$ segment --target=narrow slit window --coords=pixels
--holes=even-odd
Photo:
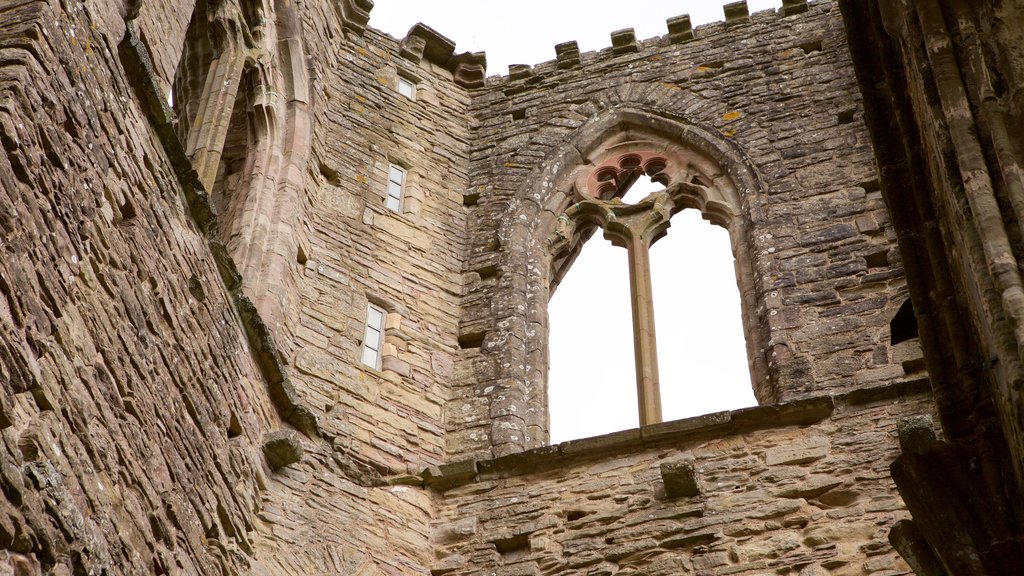
[[[367,366],[376,369],[380,368],[381,349],[383,345],[383,331],[385,312],[380,308],[372,304],[368,305],[367,318],[362,349],[362,363]]]
[[[389,175],[385,205],[390,210],[400,213],[404,186],[406,174],[405,170],[395,165],[390,165],[389,170]]]
[[[398,92],[403,96],[411,100],[416,100],[416,92],[417,90],[416,83],[406,78],[399,76],[398,79]]]

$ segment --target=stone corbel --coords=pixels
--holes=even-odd
[[[370,13],[374,6],[373,0],[335,0],[334,5],[344,27],[354,31],[360,35],[364,33],[369,21]]]
[[[455,51],[455,43],[435,30],[421,23],[417,23],[409,31],[401,43],[399,52],[401,56],[413,62],[418,63],[425,58],[428,61],[443,66],[447,66]]]

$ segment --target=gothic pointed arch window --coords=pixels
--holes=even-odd
[[[733,252],[739,251],[742,260],[749,262],[744,249],[743,224],[736,218],[740,211],[739,195],[731,179],[708,154],[680,144],[667,143],[656,135],[634,129],[622,131],[599,147],[590,156],[591,163],[576,170],[572,183],[571,202],[559,218],[551,243],[552,248],[551,285],[554,291],[580,252],[586,239],[598,229],[613,245],[626,249],[632,319],[632,335],[639,421],[642,426],[662,422],[663,412],[655,320],[654,290],[651,273],[651,248],[666,235],[675,215],[688,208],[698,211],[703,218],[728,230]],[[747,295],[746,302],[739,307],[749,318],[751,287],[742,262],[736,269],[739,291]],[[747,341],[748,362],[752,379],[758,376],[751,344]],[[638,192],[635,184],[640,180],[650,180],[658,185]],[[742,401],[746,406],[754,402],[748,391]]]
[[[278,0],[200,0],[195,6],[185,38],[169,98],[175,114],[177,135],[194,169],[198,185],[209,194],[217,216],[217,230],[242,275],[243,287],[266,317],[280,319],[291,302],[288,286],[294,282],[293,267],[299,259],[298,224],[305,206],[301,198],[310,146],[312,119],[309,113],[309,79],[306,67],[293,65],[304,60],[302,31],[294,3]]]

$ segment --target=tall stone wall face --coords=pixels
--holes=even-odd
[[[177,178],[131,92],[116,49],[125,29],[120,3],[4,2],[0,7],[0,301],[0,573],[174,573],[212,573],[243,569],[256,537],[253,510],[259,508],[260,436],[281,425],[205,238],[188,217]],[[150,18],[147,32],[159,40],[165,21]],[[181,29],[168,27],[168,36],[181,38]]]
[[[921,340],[947,442],[932,443],[926,450],[905,452],[893,465],[893,475],[914,519],[903,528],[900,547],[906,557],[917,559],[920,574],[935,572],[937,566],[948,574],[1016,573],[1024,563],[1024,366],[1021,347],[1024,319],[1024,279],[1019,268],[1024,249],[1021,221],[1024,203],[1024,157],[1020,128],[1024,122],[1024,3],[1018,1],[958,3],[909,0],[866,3],[841,0],[856,70],[865,98],[865,115],[875,143],[885,196],[906,262],[908,284],[920,319]],[[957,486],[969,486],[970,501],[954,509],[932,506]]]
[[[170,574],[425,573],[431,559],[427,525],[433,510],[432,496],[417,488],[383,486],[378,471],[346,455],[334,437],[359,438],[319,412],[322,426],[305,419],[304,435],[286,424],[262,355],[272,352],[273,342],[252,340],[254,309],[241,293],[225,250],[209,227],[195,218],[198,199],[174,168],[167,142],[133,86],[137,80],[151,80],[162,101],[173,77],[192,9],[183,3],[145,3],[135,22],[153,68],[128,72],[118,48],[126,30],[123,2],[61,3],[0,0],[0,344],[0,574]],[[329,4],[303,15],[323,29],[342,29]],[[297,399],[326,406],[295,363]],[[435,462],[442,454],[427,431],[417,461]],[[266,456],[265,439],[284,436],[287,455]],[[320,229],[311,226],[306,247],[320,245]],[[368,408],[362,413],[376,426],[378,415]],[[420,417],[389,408],[415,424]],[[400,468],[382,456],[380,469]],[[417,215],[437,219],[431,206]],[[422,417],[428,430],[440,417]],[[429,393],[413,399],[431,406]],[[415,324],[398,335],[419,334]],[[327,277],[308,267],[311,279]],[[427,317],[424,332],[435,329]]]
[[[534,561],[552,573],[650,562],[649,570],[763,571],[765,566],[846,573],[905,573],[879,536],[903,511],[880,468],[893,456],[895,418],[928,410],[924,399],[895,401],[901,388],[873,386],[902,375],[885,330],[903,295],[898,259],[868,269],[865,257],[887,249],[889,240],[848,78],[836,15],[827,3],[786,19],[756,14],[750,22],[699,29],[693,44],[650,43],[633,56],[584,55],[580,67],[539,66],[531,78],[498,80],[468,93],[447,64],[398,57],[410,47],[350,21],[364,1],[307,2],[282,42],[301,44],[311,80],[309,106],[316,122],[308,146],[299,121],[278,135],[284,153],[310,153],[301,181],[298,253],[277,252],[275,266],[294,257],[287,314],[265,317],[245,292],[192,172],[180,169],[181,151],[138,83],[143,80],[163,100],[173,80],[192,13],[191,3],[143,2],[133,24],[150,67],[129,70],[122,40],[131,3],[0,0],[0,474],[0,574],[428,574],[532,571]],[[466,455],[514,452],[544,442],[547,273],[541,225],[556,221],[564,187],[558,168],[540,166],[594,116],[623,104],[687,119],[725,144],[729,157],[759,184],[743,191],[748,231],[733,242],[751,247],[757,318],[776,355],[763,401],[783,401],[873,385],[861,400],[817,398],[776,411],[741,413],[627,432],[618,452],[596,458],[588,441],[548,449],[574,459],[565,469],[505,478],[501,462],[434,467]],[[664,498],[654,471],[659,461],[693,456],[706,486],[705,495]],[[359,359],[369,302],[388,310],[380,370],[362,366]],[[407,169],[406,196],[400,215],[383,208],[388,163]],[[452,470],[485,470],[479,482],[438,494]],[[406,100],[394,90],[398,71],[419,82],[418,100]],[[541,493],[543,513],[503,505]],[[576,486],[563,522],[555,502],[563,485]],[[604,75],[618,86],[594,87],[588,78]],[[594,534],[558,532],[574,521]],[[665,515],[660,521],[636,515],[641,509]],[[541,197],[548,176],[556,193]],[[591,557],[595,545],[613,551]]]
[[[636,51],[608,49],[575,57],[570,49],[558,60],[532,67],[518,67],[510,77],[491,79],[486,88],[473,93],[474,124],[470,195],[479,202],[471,209],[467,296],[461,329],[464,340],[480,343],[470,350],[449,410],[449,449],[452,454],[504,454],[546,443],[547,302],[552,288],[550,241],[560,215],[571,205],[575,168],[589,169],[588,151],[600,143],[598,132],[615,133],[599,119],[624,111],[678,126],[674,144],[687,147],[685,131],[702,133],[725,170],[748,179],[738,187],[740,202],[731,229],[742,293],[748,298],[744,314],[756,396],[762,404],[787,401],[904,378],[904,360],[919,354],[890,346],[889,322],[907,297],[899,257],[878,188],[871,146],[861,117],[858,93],[838,9],[831,2],[814,2],[807,12],[785,16],[770,11],[697,28],[694,40],[664,36],[639,43]],[[604,302],[609,306],[628,306],[626,302]]]
[[[433,531],[439,558],[432,572],[434,576],[577,574],[713,575],[796,574],[807,576],[912,574],[887,541],[889,526],[908,515],[888,475],[888,462],[897,455],[896,422],[903,417],[931,412],[928,397],[913,396],[866,403],[838,403],[833,414],[811,426],[782,425],[785,418],[765,407],[732,413],[732,423],[748,429],[732,432],[722,413],[696,420],[644,443],[621,434],[569,443],[476,465],[480,474],[474,482],[447,490]]]
[[[415,473],[445,459],[443,412],[459,349],[457,340],[466,229],[463,195],[467,180],[469,124],[467,91],[452,82],[452,72],[425,59],[417,63],[399,56],[399,42],[371,29],[361,35],[332,28],[328,20],[307,19],[307,38],[317,80],[315,94],[316,125],[307,191],[306,253],[300,285],[301,317],[294,346],[294,376],[299,391],[318,415],[325,432],[344,441],[343,451],[387,474]],[[369,303],[388,311],[380,367],[365,367],[360,360]],[[384,207],[390,163],[407,171],[400,214]],[[397,92],[398,75],[417,82],[415,101]]]

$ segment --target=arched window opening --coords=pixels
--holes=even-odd
[[[703,221],[698,210],[685,210],[673,217],[670,232],[651,246],[650,264],[654,296],[663,419],[670,420],[756,405],[750,382],[738,291],[728,230]],[[572,273],[565,274],[549,302],[550,350],[549,393],[550,441],[555,443],[633,428],[638,426],[637,396],[632,385],[635,375],[629,268],[626,251],[610,244],[598,228],[572,262]],[[666,188],[645,174],[634,179],[619,197],[624,204],[635,205]]]
[[[572,267],[552,296],[549,305],[549,340],[550,358],[548,394],[550,422],[550,440],[554,443],[638,427],[636,392],[631,384],[634,380],[629,282],[626,273],[626,253],[602,238],[599,229],[584,245]]]
[[[668,234],[651,247],[651,267],[657,328],[663,414],[666,421],[757,405],[751,386],[735,269],[728,231],[702,220],[700,212],[688,208],[675,216]]]
[[[745,168],[734,162],[727,172],[719,163],[730,154],[713,155],[701,147],[708,143],[703,134],[694,131],[697,147],[685,146],[641,129],[620,127],[619,132],[587,152],[588,162],[567,174],[566,200],[549,236],[550,271],[549,285],[561,289],[563,299],[576,281],[592,292],[599,281],[574,278],[567,270],[595,230],[627,255],[626,266],[608,261],[600,265],[601,273],[629,280],[629,291],[621,305],[604,298],[584,312],[606,316],[608,310],[630,311],[629,321],[613,327],[608,321],[582,329],[600,336],[623,333],[630,337],[633,360],[614,360],[633,368],[638,418],[629,420],[642,426],[718,411],[756,405],[751,383],[761,383],[769,377],[759,352],[761,335],[756,329],[749,253],[737,181],[747,190],[753,182]],[[606,414],[598,407],[598,397],[582,378],[571,402],[559,400],[561,385],[577,370],[560,368],[559,333],[577,322],[563,317],[558,299],[549,305],[550,353],[550,429],[553,442],[626,428],[623,399]],[[608,424],[601,428],[567,434],[561,419],[580,416]],[[601,365],[605,374],[612,370],[608,349],[597,345],[583,362]],[[716,262],[719,270],[687,260],[697,255]],[[628,376],[619,375],[621,390],[631,389]],[[591,241],[586,249],[597,254],[600,249]],[[700,318],[700,312],[710,312],[710,318]]]

